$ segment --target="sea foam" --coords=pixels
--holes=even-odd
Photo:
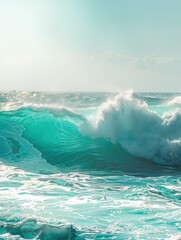
[[[103,138],[115,144],[118,143],[130,153],[136,156],[153,160],[160,164],[173,165],[181,165],[181,111],[177,110],[172,113],[165,113],[161,116],[156,112],[149,110],[146,102],[135,99],[131,91],[124,94],[118,94],[112,99],[107,101],[100,106],[95,121],[84,123],[80,128],[83,133],[94,138]]]

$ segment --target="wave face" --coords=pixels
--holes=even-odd
[[[180,218],[180,208],[181,137],[181,114],[180,101],[181,95],[177,93],[136,93],[129,91],[125,93],[50,93],[28,92],[0,92],[0,189],[2,193],[0,200],[1,211],[0,236],[4,239],[140,239],[149,239],[151,233],[155,239],[168,239],[179,234],[179,222],[175,220]],[[158,231],[154,231],[157,223],[159,223]],[[165,213],[169,220],[165,222]],[[159,214],[159,218],[155,217]]]
[[[38,95],[39,100],[27,103],[7,103],[3,101],[2,111],[0,116],[1,124],[1,144],[3,147],[0,151],[1,156],[5,155],[18,158],[23,157],[23,160],[27,154],[30,158],[41,157],[53,165],[63,165],[71,159],[72,165],[83,164],[88,166],[88,162],[94,160],[93,164],[97,165],[100,161],[102,166],[107,159],[112,157],[112,162],[120,160],[126,155],[126,158],[136,157],[140,159],[146,159],[160,164],[173,166],[177,165],[181,165],[181,110],[178,108],[168,108],[168,111],[161,114],[154,109],[149,108],[148,103],[137,98],[132,92],[123,94],[119,94],[115,96],[99,105],[97,105],[97,98],[81,96],[76,106],[74,102],[74,109],[68,107],[72,100],[72,96],[66,106],[51,103],[52,99],[46,99],[45,96]],[[38,94],[32,93],[36,100]],[[173,101],[178,97],[173,97]],[[65,99],[60,101],[65,103]],[[169,104],[165,103],[164,107]],[[46,101],[42,101],[45,97]],[[163,107],[158,105],[160,109]]]

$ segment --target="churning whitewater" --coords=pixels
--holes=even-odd
[[[0,92],[0,192],[0,239],[124,239],[173,239],[180,239],[181,223],[181,216],[180,212],[181,198],[181,95],[177,93],[137,93],[130,91],[123,93],[60,93],[16,92]]]

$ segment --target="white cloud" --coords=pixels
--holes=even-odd
[[[169,64],[175,64],[176,61],[180,63],[180,59],[172,57],[160,56],[135,57],[118,54],[109,53],[90,55],[64,54],[58,53],[52,54],[47,52],[47,54],[37,54],[35,57],[34,53],[30,54],[6,55],[0,59],[0,82],[1,90],[25,90],[74,91],[110,91],[125,90],[129,88],[133,88],[137,91],[173,91],[178,90],[179,74],[175,74],[172,79],[164,72],[165,70],[170,71],[170,76],[173,70],[169,70]],[[155,72],[155,68],[161,69]],[[180,64],[176,67],[180,69]],[[166,80],[169,84],[164,84]]]
[[[108,61],[112,63],[112,64],[125,65],[131,65],[140,68],[154,68],[160,65],[163,65],[172,63],[177,62],[181,62],[181,58],[179,58],[171,56],[166,56],[150,55],[141,57],[137,56],[133,56],[120,54],[116,54],[111,52],[107,52],[99,55],[95,55],[96,58],[98,58],[103,61]]]

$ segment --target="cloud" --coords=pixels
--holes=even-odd
[[[97,55],[96,54],[96,58],[100,59],[102,61],[107,61],[112,63],[113,64],[123,65],[134,66],[137,68],[143,68],[147,69],[156,68],[161,65],[164,65],[176,62],[181,62],[181,58],[179,58],[171,56],[166,56],[150,55],[141,57],[139,56],[132,56],[128,55],[116,54],[112,52],[107,52],[109,53],[105,53]]]
[[[53,54],[49,52],[35,55],[34,51],[32,54],[9,54],[0,59],[0,76],[1,90],[47,90],[52,91],[56,90],[63,91],[110,91],[125,90],[131,88],[135,89],[137,91],[175,91],[178,87],[180,73],[180,59],[178,58],[165,56],[156,56],[152,55],[143,57],[136,57],[118,54],[109,53],[95,54],[62,54],[60,51]]]

